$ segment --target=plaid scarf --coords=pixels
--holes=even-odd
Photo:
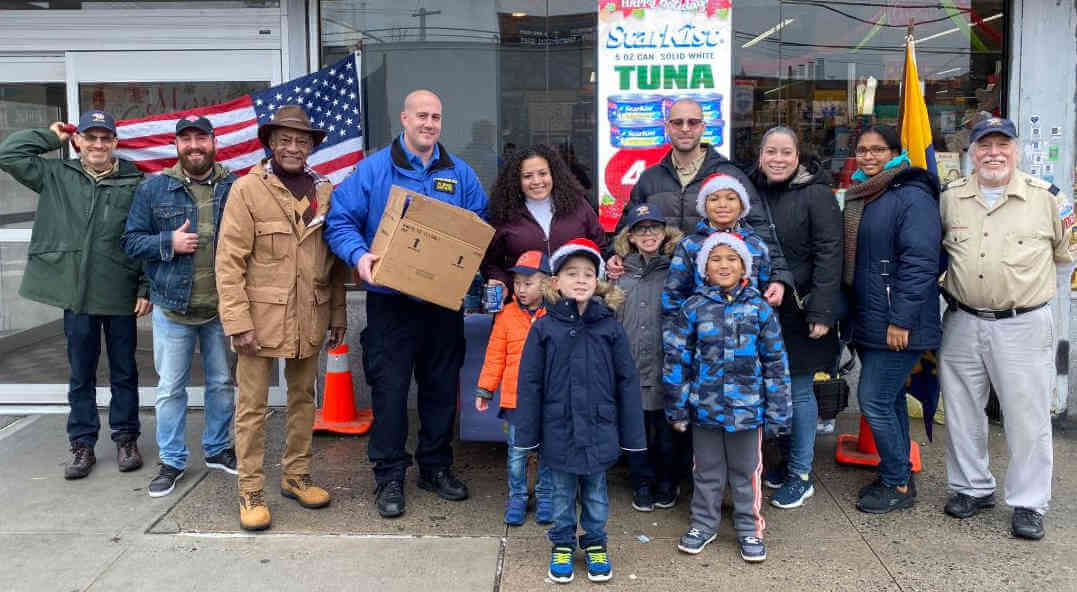
[[[848,286],[852,286],[854,281],[857,240],[860,224],[865,206],[880,196],[886,191],[895,177],[911,165],[905,161],[893,167],[880,172],[863,183],[854,186],[848,189],[845,194],[845,205],[843,214],[844,224],[844,255],[843,282]]]

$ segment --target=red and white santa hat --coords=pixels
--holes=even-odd
[[[598,246],[591,240],[584,238],[577,238],[567,242],[555,251],[550,259],[552,271],[556,276],[560,269],[570,256],[577,255],[583,255],[592,259],[596,263],[597,275],[599,278],[603,277],[604,271],[604,263]]]
[[[742,210],[739,217],[743,219],[748,213],[750,209],[750,196],[744,185],[732,176],[720,173],[715,173],[706,178],[700,188],[696,204],[698,213],[702,219],[707,220],[707,215],[705,205],[708,196],[717,191],[724,189],[732,190],[739,196],[742,206]]]
[[[741,235],[737,233],[727,232],[715,232],[705,239],[696,258],[697,269],[700,277],[706,278],[707,262],[713,249],[720,245],[729,247],[740,256],[744,267],[744,277],[750,277],[752,268],[753,258]]]

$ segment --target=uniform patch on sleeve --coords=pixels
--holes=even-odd
[[[1057,196],[1060,191],[1060,188],[1053,184],[1052,183],[1048,189],[1048,190],[1052,195],[1056,195]]]
[[[439,192],[451,194],[455,194],[458,180],[449,178],[434,178],[434,189]]]

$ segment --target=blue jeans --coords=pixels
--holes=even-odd
[[[906,399],[905,381],[923,353],[919,351],[897,351],[874,349],[860,349],[861,370],[857,395],[862,413],[872,431],[880,455],[879,474],[883,483],[888,486],[902,486],[908,483],[911,474],[909,422]]]
[[[576,502],[579,496],[581,507],[579,524],[585,533],[579,537],[579,545],[584,548],[595,545],[606,545],[607,537],[605,528],[608,517],[609,506],[605,471],[587,476],[555,470],[551,470],[553,488],[554,522],[548,533],[548,538],[554,545],[561,546],[575,547],[577,527]]]
[[[527,476],[527,462],[530,451],[517,449],[515,445],[516,441],[516,429],[510,422],[508,430],[508,455],[507,460],[509,497],[526,499],[528,495]],[[546,498],[553,495],[553,489],[551,472],[549,468],[540,456],[539,458],[535,491],[536,498]]]
[[[800,475],[809,474],[812,470],[818,413],[818,407],[814,392],[813,374],[800,374],[791,376],[791,392],[793,407],[791,434],[781,440],[782,446],[787,465],[787,470],[790,475]]]
[[[64,310],[64,327],[70,371],[68,398],[71,411],[67,423],[67,433],[70,443],[78,442],[93,447],[97,441],[100,424],[96,400],[96,373],[101,350],[101,334],[104,333],[109,365],[109,379],[111,394],[109,409],[109,421],[112,440],[117,442],[138,438],[140,431],[138,388],[138,378],[135,356],[137,336],[136,320],[134,315],[117,316],[80,314]]]
[[[185,435],[188,399],[187,388],[196,342],[200,347],[205,378],[204,401],[204,427],[202,437],[202,445],[205,456],[213,456],[231,447],[230,429],[234,410],[234,389],[229,364],[228,345],[218,318],[202,325],[187,325],[171,321],[158,306],[153,312],[154,365],[160,378],[157,388],[155,407],[156,413],[156,437],[161,462],[178,469],[185,469],[188,457]]]

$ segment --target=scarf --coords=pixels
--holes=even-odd
[[[865,206],[883,194],[897,175],[911,166],[907,157],[904,153],[888,162],[883,171],[870,178],[859,169],[854,176],[854,180],[859,176],[867,180],[846,190],[845,196],[844,221],[844,254],[843,283],[852,287],[855,273],[856,249],[859,228]]]

